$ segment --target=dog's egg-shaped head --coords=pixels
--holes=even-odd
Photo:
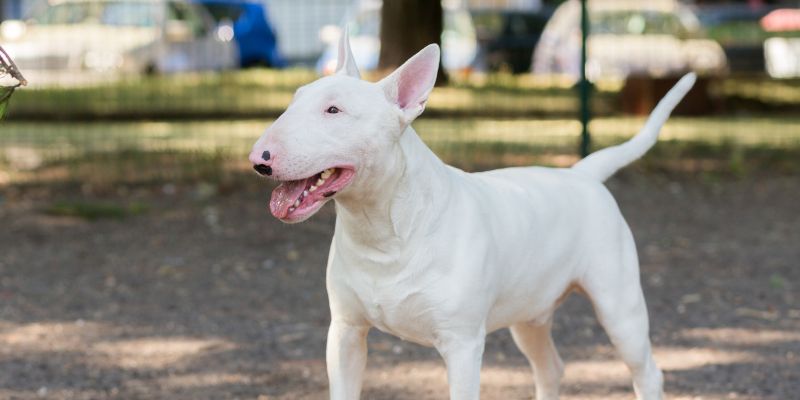
[[[397,153],[398,141],[408,125],[423,111],[436,77],[439,61],[439,48],[435,45],[428,46],[383,80],[374,83],[362,80],[352,55],[345,28],[340,43],[337,73],[320,79],[298,89],[286,111],[269,127],[253,146],[250,158],[258,172],[282,182],[271,195],[270,210],[274,216],[286,222],[299,222],[313,215],[323,204],[341,193],[354,193],[382,181],[382,176],[391,172],[393,155]]]

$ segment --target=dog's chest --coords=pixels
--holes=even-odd
[[[431,295],[420,290],[399,285],[391,287],[384,287],[380,285],[370,285],[370,287],[361,287],[356,292],[367,320],[374,326],[380,330],[397,336],[401,339],[429,346],[434,345],[437,317],[434,305],[436,301]]]
[[[428,346],[434,345],[437,325],[437,321],[446,320],[443,315],[447,312],[440,306],[447,300],[446,290],[442,290],[441,286],[447,284],[440,274],[430,267],[432,252],[420,251],[410,252],[405,250],[413,246],[395,246],[378,252],[365,248],[342,247],[335,254],[329,269],[329,290],[333,291],[338,306],[360,315],[376,328],[405,340]]]

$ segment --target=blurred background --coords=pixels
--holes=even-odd
[[[285,108],[296,88],[335,69],[337,42],[341,26],[349,24],[355,57],[368,79],[377,80],[425,44],[437,40],[443,48],[441,88],[434,92],[426,117],[418,122],[418,131],[445,159],[469,169],[537,162],[549,164],[572,163],[580,139],[578,82],[581,70],[580,1],[525,0],[446,0],[442,2],[397,3],[384,11],[380,0],[302,0],[72,1],[4,0],[0,9],[0,41],[31,83],[14,97],[0,135],[0,183],[40,180],[143,180],[191,175],[191,161],[210,157],[240,162],[254,138]],[[599,148],[633,135],[650,109],[680,75],[695,70],[702,79],[665,130],[663,138],[673,143],[657,151],[677,151],[668,157],[742,155],[765,147],[783,151],[798,145],[797,126],[790,116],[800,97],[800,14],[793,1],[591,1],[586,73],[592,87],[590,101],[592,146]],[[148,159],[157,153],[168,153],[189,168],[164,170]],[[147,167],[108,165],[146,159]],[[427,21],[412,14],[439,16]],[[722,150],[717,154],[705,154],[708,147]],[[391,19],[383,30],[382,17]],[[121,176],[105,177],[110,170]]]
[[[246,157],[252,144],[289,103],[296,88],[334,71],[341,27],[348,25],[354,55],[365,79],[377,81],[430,41],[442,44],[441,75],[424,114],[413,125],[424,141],[447,162],[470,171],[521,165],[569,166],[587,152],[627,140],[638,131],[652,108],[681,75],[694,70],[700,79],[661,132],[660,142],[645,158],[609,182],[638,238],[646,293],[652,313],[657,359],[666,370],[667,388],[673,398],[789,399],[800,390],[800,308],[796,294],[800,275],[800,229],[800,2],[793,0],[587,0],[586,60],[582,60],[581,0],[1,0],[0,42],[29,82],[11,97],[0,125],[0,398],[260,398],[325,398],[324,345],[327,316],[323,269],[334,218],[331,206],[307,224],[289,227],[275,223],[265,210],[271,184],[256,178]],[[627,377],[584,300],[569,301],[555,323],[557,340],[570,366],[564,399],[631,398]],[[431,351],[373,332],[366,399],[444,398],[444,372]],[[531,381],[523,360],[504,331],[487,344],[485,398],[530,398]]]

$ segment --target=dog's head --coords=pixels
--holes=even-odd
[[[272,193],[269,211],[284,222],[300,222],[311,216],[332,198],[349,193],[368,193],[377,189],[395,167],[398,142],[405,129],[423,110],[436,78],[440,53],[437,45],[429,45],[384,79],[375,83],[361,80],[350,49],[346,28],[340,40],[337,73],[331,76],[322,78],[298,89],[288,108],[264,133],[254,145],[249,158],[257,172],[282,182]]]

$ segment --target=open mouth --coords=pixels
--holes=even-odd
[[[299,221],[308,217],[318,210],[328,199],[349,184],[356,173],[352,168],[342,167],[332,167],[307,178],[283,182],[273,190],[270,202],[270,212],[277,218],[287,221]]]

